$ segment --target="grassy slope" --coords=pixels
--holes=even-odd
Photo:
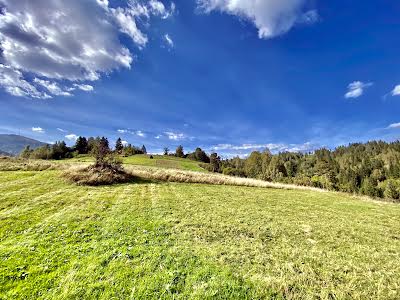
[[[185,159],[169,156],[157,155],[153,155],[154,159],[150,159],[148,155],[136,155],[129,157],[122,157],[123,163],[129,165],[136,165],[153,167],[179,169],[184,170],[205,172],[205,170],[199,166],[198,162],[187,159]],[[93,158],[89,156],[79,156],[76,158],[65,160],[59,161],[60,163],[67,162],[92,162]]]
[[[317,298],[400,299],[400,205],[359,200],[339,194],[238,187],[146,182],[98,188],[73,186],[65,183],[58,177],[58,171],[21,172],[0,172],[0,299],[83,299],[119,299],[206,298],[236,299],[277,297],[298,298]]]

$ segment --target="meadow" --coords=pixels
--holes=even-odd
[[[62,171],[49,169],[42,171],[0,171],[0,299],[400,299],[400,205],[375,201],[343,194],[308,190],[169,182],[141,177],[131,183],[98,187],[79,186],[66,182],[60,175]]]
[[[151,167],[155,167],[165,169],[173,169],[193,171],[202,172],[206,171],[200,167],[199,162],[194,161],[187,159],[180,158],[172,156],[158,155],[154,155],[152,160],[149,155],[137,154],[139,155],[135,155],[127,157],[120,157],[124,165],[131,165]],[[60,163],[64,164],[65,162],[72,163],[87,163],[94,162],[93,156],[85,155],[78,155],[80,156],[71,159],[61,160],[58,161],[54,160],[52,161],[56,163]]]

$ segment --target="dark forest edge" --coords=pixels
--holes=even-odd
[[[384,198],[399,201],[400,195],[400,141],[389,143],[381,141],[371,141],[366,143],[354,143],[347,146],[340,146],[333,150],[322,148],[309,153],[285,152],[276,154],[272,154],[268,149],[262,152],[254,151],[246,158],[221,159],[217,153],[206,154],[201,148],[197,148],[194,152],[185,154],[182,146],[178,146],[174,153],[164,147],[164,155],[171,156],[198,161],[201,167],[211,172],[222,173],[226,175],[259,179],[267,181],[314,187],[330,190],[358,194],[378,198]],[[52,145],[47,145],[33,150],[27,147],[21,152],[20,157],[24,158],[54,160],[72,158],[82,154],[92,154],[97,153],[99,147],[106,147],[115,154],[126,157],[138,154],[147,154],[146,146],[136,147],[130,144],[123,145],[121,139],[117,139],[116,146],[112,150],[106,137],[87,138],[79,137],[73,147],[68,147],[63,140]]]

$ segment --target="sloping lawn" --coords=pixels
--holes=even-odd
[[[59,176],[59,171],[18,172],[0,172],[0,299],[271,299],[400,299],[400,205],[367,201],[339,194],[241,187],[192,184],[142,182],[107,187],[81,187],[65,183]]]

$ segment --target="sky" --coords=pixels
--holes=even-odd
[[[254,150],[289,151],[310,151],[319,147],[331,147],[376,139],[391,141],[400,137],[400,5],[398,1],[240,0],[176,0],[172,1],[106,0],[0,0],[0,133],[15,133],[47,142],[65,140],[72,146],[77,136],[107,136],[112,143],[119,137],[137,146],[146,145],[149,152],[158,153],[166,146],[173,150],[179,144],[189,151],[199,146],[209,152],[215,151],[224,156],[245,155]]]

